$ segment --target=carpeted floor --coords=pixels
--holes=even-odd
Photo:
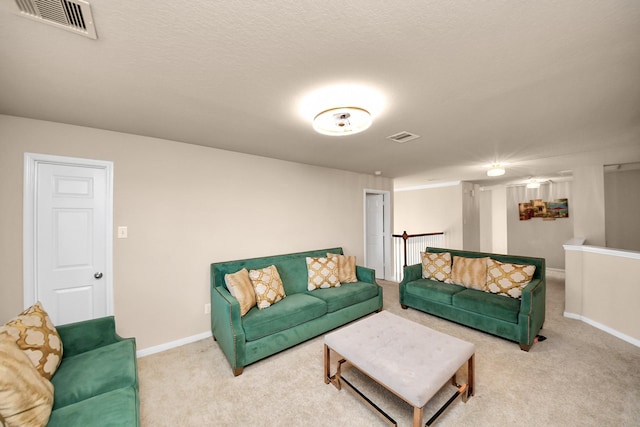
[[[398,284],[379,280],[384,289],[384,309],[476,345],[476,393],[466,404],[458,400],[436,423],[442,426],[640,426],[640,349],[580,321],[564,318],[564,279],[548,276],[546,321],[542,334],[548,339],[535,345],[528,353],[520,350],[517,344],[411,309],[401,310],[398,300]],[[229,364],[212,338],[139,359],[141,420],[143,426],[381,426],[386,423],[346,389],[339,391],[323,382],[323,337],[318,337],[247,367],[241,376],[233,377]],[[353,370],[344,373],[396,420],[400,426],[411,425],[413,411],[410,406]],[[424,422],[452,394],[454,388],[448,386],[426,406]]]

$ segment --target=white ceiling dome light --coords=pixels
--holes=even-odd
[[[539,181],[535,179],[531,179],[526,185],[526,188],[531,189],[536,189],[540,188],[540,181]]]
[[[503,165],[499,163],[496,163],[492,164],[487,172],[487,175],[491,177],[495,177],[504,175],[506,171],[505,170],[504,165]]]
[[[383,98],[377,91],[365,86],[350,84],[342,84],[321,88],[305,96],[300,103],[299,112],[304,119],[312,121],[314,130],[321,134],[333,136],[341,136],[352,135],[364,131],[370,127],[374,117],[382,111],[384,102]]]
[[[361,132],[367,129],[371,126],[372,120],[371,114],[365,109],[357,107],[340,107],[338,108],[332,108],[321,112],[314,118],[313,125],[314,130],[325,135],[338,136],[342,136],[354,134]]]

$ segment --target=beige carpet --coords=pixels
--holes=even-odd
[[[564,281],[560,278],[548,277],[546,324],[542,332],[548,339],[536,345],[528,353],[520,350],[517,344],[411,309],[401,310],[398,300],[398,285],[392,282],[378,281],[384,288],[384,309],[435,329],[476,344],[476,393],[466,404],[457,401],[436,424],[443,426],[640,426],[640,349],[580,321],[564,318]],[[384,426],[384,422],[346,389],[339,391],[323,382],[323,337],[319,337],[246,367],[242,376],[233,377],[229,364],[212,338],[139,359],[141,417],[144,426]],[[349,369],[344,375],[355,382],[402,426],[411,425],[412,408],[391,394]],[[448,386],[425,409],[424,423],[441,403],[455,390]]]

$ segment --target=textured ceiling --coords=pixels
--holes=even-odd
[[[584,1],[381,1],[236,1],[90,0],[99,39],[94,40],[20,17],[12,0],[0,1],[0,113],[150,136],[286,160],[365,173],[381,172],[403,186],[464,179],[488,184],[485,165],[494,161],[509,161],[506,181],[532,176],[550,177],[596,158],[612,164],[640,160],[640,38],[640,0]],[[297,109],[304,95],[327,84],[352,83],[370,86],[381,93],[386,103],[369,130],[355,136],[332,138],[314,133],[309,119],[302,119]],[[422,137],[402,145],[385,138],[401,131],[416,133]]]

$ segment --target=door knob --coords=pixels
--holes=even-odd
[[[101,272],[97,272],[94,274],[94,278],[99,279],[103,277],[103,273]]]

